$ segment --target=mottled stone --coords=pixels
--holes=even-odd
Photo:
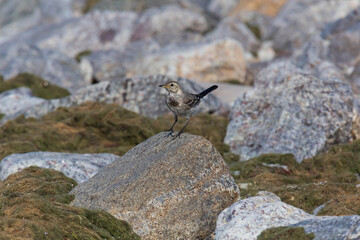
[[[220,18],[219,19],[227,16],[237,4],[238,4],[239,0],[211,0],[208,5],[208,11],[218,18]]]
[[[106,81],[78,90],[70,96],[59,99],[49,100],[30,108],[12,115],[5,116],[0,122],[0,125],[22,114],[26,117],[30,117],[39,118],[55,110],[60,107],[69,107],[76,106],[88,102],[96,102],[115,103],[131,111],[154,118],[161,116],[169,112],[164,101],[165,97],[167,93],[165,89],[157,87],[161,84],[163,84],[170,80],[177,80],[185,90],[192,93],[198,93],[205,89],[188,79],[177,77],[170,77],[162,75],[155,75],[146,77],[124,78],[113,81]],[[221,101],[216,97],[210,94],[201,101],[196,113],[202,112],[213,113],[219,110],[222,106]]]
[[[137,20],[131,38],[132,41],[143,40],[141,39],[151,38],[155,39],[162,46],[172,43],[180,43],[197,41],[201,39],[202,35],[209,27],[206,18],[202,15],[188,9],[182,8],[176,5],[167,5],[159,8],[151,8],[143,12]]]
[[[289,0],[282,9],[272,23],[272,28],[267,37],[274,40],[274,46],[276,50],[289,54],[309,40],[312,35],[316,34],[320,34],[321,30],[326,24],[330,22],[346,16],[351,11],[360,5],[360,0],[350,0],[346,1],[340,0],[329,1],[317,0]]]
[[[29,0],[25,1],[21,0],[2,0],[0,3],[0,43],[3,42],[19,33],[40,25],[44,25],[59,22],[77,15],[76,11],[73,9],[71,0],[60,0],[56,1],[42,0]]]
[[[348,72],[360,61],[359,53],[360,37],[360,7],[353,11],[344,18],[336,21],[327,25],[322,32],[322,36],[329,41],[329,49],[328,58],[332,61],[338,66]]]
[[[197,81],[214,82],[220,82],[228,80],[234,80],[246,84],[245,79],[245,65],[244,52],[241,44],[233,39],[222,39],[209,42],[193,44],[183,45],[179,47],[173,47],[163,48],[160,50],[146,56],[142,59],[138,59],[137,63],[128,72],[128,76],[141,76],[155,74],[162,74],[186,77]]]
[[[221,21],[214,30],[205,36],[203,40],[213,40],[227,38],[231,38],[236,40],[240,42],[246,51],[251,52],[255,52],[260,44],[254,35],[246,25],[241,20],[240,16],[236,16],[228,17]]]
[[[112,154],[105,153],[99,154],[80,154],[68,153],[46,152],[28,152],[30,153],[16,154],[12,154],[1,160],[0,167],[0,177],[2,181],[10,175],[31,166],[36,166],[44,168],[50,168],[62,172],[68,177],[72,178],[79,183],[85,182],[94,175],[102,168],[120,158],[119,156]]]
[[[330,144],[347,142],[351,137],[354,98],[349,85],[338,79],[321,79],[305,73],[300,69],[289,66],[290,68],[281,68],[277,71],[272,72],[271,66],[261,72],[257,76],[263,87],[259,87],[253,92],[245,95],[236,101],[231,112],[231,121],[228,127],[225,143],[230,145],[232,151],[240,155],[243,161],[265,153],[293,153],[299,162],[306,158],[311,157],[326,149]]]
[[[360,61],[354,68],[354,69],[350,77],[350,81],[353,87],[354,91],[358,94],[360,93]]]
[[[0,45],[0,51],[7,48],[11,45],[25,43],[35,45],[41,48],[47,48],[56,49],[71,57],[73,57],[79,53],[88,50],[94,51],[99,50],[117,49],[120,50],[125,48],[127,43],[129,43],[133,29],[135,21],[138,16],[136,13],[128,12],[94,11],[81,17],[68,19],[59,23],[36,28],[20,34],[6,42]]]
[[[239,196],[239,190],[230,173],[226,164],[219,153],[208,141],[201,137],[185,134],[175,140],[167,137],[167,133],[160,133],[135,147],[118,160],[99,171],[96,175],[87,182],[79,185],[70,192],[76,196],[71,205],[95,209],[102,209],[121,219],[128,221],[132,226],[135,232],[145,239],[203,239],[213,232],[217,215],[224,208],[232,204]]]
[[[32,106],[40,103],[46,100],[36,97],[33,96],[30,89],[29,88],[21,87],[23,88],[19,88],[7,91],[0,93],[0,113],[4,114],[5,115],[11,115],[16,113],[17,112],[27,109]]]
[[[315,233],[315,239],[327,240],[332,239],[358,239],[360,236],[360,216],[356,215],[352,216],[333,217],[325,216],[320,217],[308,214],[302,210],[282,202],[279,197],[271,193],[263,192],[259,192],[258,196],[245,199],[237,202],[222,212],[218,217],[215,235],[218,240],[242,239],[251,240],[256,240],[262,231],[269,228],[282,226],[293,227],[303,227],[307,233]]]
[[[288,0],[240,0],[231,12],[231,14],[236,14],[240,13],[242,14],[245,12],[250,12],[255,11],[265,15],[266,16],[273,17],[277,16],[277,15],[283,6]]]
[[[9,79],[21,73],[30,73],[43,78],[54,84],[73,92],[78,89],[86,86],[91,83],[85,80],[76,61],[73,59],[56,50],[50,49],[41,49],[33,45],[15,45],[8,48],[0,48],[1,61],[0,62],[0,74],[4,76],[5,79]]]

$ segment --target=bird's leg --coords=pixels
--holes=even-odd
[[[175,120],[173,124],[169,130],[168,129],[169,133],[168,136],[172,136],[173,131],[173,127],[174,127],[178,120],[176,113],[175,116]]]
[[[189,117],[186,117],[186,122],[184,126],[182,128],[174,138],[180,137],[180,135],[181,135],[188,124],[189,122]]]

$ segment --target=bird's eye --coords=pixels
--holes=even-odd
[[[172,87],[175,85],[172,83],[169,85]]]

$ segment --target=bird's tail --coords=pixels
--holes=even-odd
[[[214,85],[212,86],[207,89],[203,91],[197,95],[200,99],[204,97],[211,92],[218,88],[218,86],[216,85]]]

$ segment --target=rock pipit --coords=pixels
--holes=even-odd
[[[178,116],[182,116],[186,118],[186,122],[185,124],[175,137],[175,138],[179,137],[189,123],[190,116],[195,112],[196,107],[200,102],[202,98],[212,91],[218,88],[218,86],[214,85],[198,94],[193,94],[183,91],[178,82],[174,81],[170,81],[165,84],[158,86],[164,88],[168,91],[168,95],[166,97],[165,102],[168,108],[174,113],[175,117],[175,121],[172,126],[168,131],[170,136],[172,136],[173,128],[177,122]]]

